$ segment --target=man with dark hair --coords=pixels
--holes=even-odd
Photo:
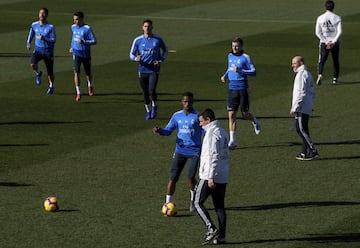
[[[32,23],[29,33],[27,41],[27,49],[30,50],[33,38],[35,38],[35,46],[34,51],[32,55],[30,64],[32,68],[36,75],[36,79],[35,81],[37,85],[41,84],[42,71],[39,70],[38,63],[39,61],[44,60],[47,71],[49,83],[49,87],[46,94],[50,95],[54,93],[54,80],[55,80],[53,68],[54,66],[54,45],[56,41],[55,27],[47,21],[48,13],[48,8],[41,8],[39,11],[39,20]]]
[[[143,92],[144,101],[146,113],[145,120],[154,119],[157,115],[157,94],[156,90],[160,72],[160,65],[166,58],[168,54],[168,49],[165,43],[161,37],[152,33],[153,26],[151,19],[143,20],[143,34],[135,38],[132,44],[130,52],[130,60],[138,62],[139,81]]]
[[[227,106],[229,121],[229,128],[230,140],[228,145],[230,149],[234,149],[237,147],[236,138],[236,114],[240,106],[241,113],[243,118],[252,122],[255,132],[258,136],[261,130],[259,120],[249,112],[250,106],[250,97],[248,91],[248,83],[247,76],[256,76],[256,69],[249,55],[243,52],[243,40],[236,36],[231,43],[232,50],[228,55],[228,67],[225,73],[221,78],[221,81],[225,83],[228,78],[229,83],[228,86],[229,88],[227,98]]]
[[[340,66],[339,63],[340,39],[342,32],[342,28],[341,17],[333,13],[335,5],[334,1],[330,0],[325,2],[325,6],[326,12],[318,17],[316,21],[315,34],[320,40],[319,44],[319,48],[318,73],[316,84],[320,86],[323,76],[323,72],[324,66],[330,52],[331,52],[333,61],[333,84],[337,84],[338,82]]]
[[[81,99],[80,80],[80,69],[82,63],[83,65],[86,75],[88,90],[88,95],[93,96],[94,92],[92,79],[91,64],[91,51],[90,49],[91,45],[95,45],[97,42],[94,33],[89,25],[85,24],[84,19],[84,13],[80,11],[74,12],[73,19],[74,23],[71,28],[72,32],[72,36],[71,47],[69,51],[73,54],[74,70],[74,81],[76,89],[76,97],[75,99],[78,103]]]
[[[293,70],[296,74],[294,81],[292,103],[290,114],[295,116],[296,129],[298,133],[302,140],[302,150],[296,157],[296,159],[301,160],[312,160],[318,157],[319,155],[315,147],[310,138],[309,130],[308,125],[309,119],[313,109],[313,104],[315,97],[315,92],[313,80],[311,73],[307,69],[304,63],[303,57],[299,56],[295,56],[292,60],[292,66]]]
[[[229,164],[229,154],[227,133],[220,125],[220,124],[216,119],[213,110],[209,109],[205,109],[199,116],[200,125],[205,131],[205,135],[203,140],[200,159],[199,176],[199,181],[196,187],[194,205],[199,216],[204,223],[207,229],[207,233],[203,244],[207,244],[212,243],[217,244],[221,244],[225,243],[226,225],[226,217],[225,206],[224,206],[226,186],[228,182]],[[216,228],[211,219],[210,215],[205,207],[204,203],[211,194],[214,206],[218,219],[219,229]]]
[[[198,114],[193,107],[193,93],[189,92],[183,93],[181,101],[183,109],[174,113],[165,128],[155,127],[153,128],[153,132],[163,136],[169,136],[173,131],[177,130],[176,146],[175,151],[173,156],[173,160],[170,172],[170,176],[167,187],[165,203],[173,201],[173,195],[175,191],[177,181],[178,181],[181,173],[186,163],[188,164],[188,169],[187,173],[189,184],[191,202],[190,203],[190,212],[194,211],[193,199],[196,182],[195,178],[199,162],[199,158],[201,146],[202,129],[199,124]]]

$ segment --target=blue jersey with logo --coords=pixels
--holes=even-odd
[[[90,49],[91,45],[96,45],[97,41],[93,32],[90,26],[85,24],[82,26],[78,26],[74,24],[73,24],[71,28],[72,32],[72,37],[71,46],[73,55],[76,56],[84,58],[91,58],[91,53]],[[81,39],[81,43],[79,44],[77,39]]]
[[[136,55],[140,55],[141,59],[139,65],[139,72],[144,73],[154,73],[152,72],[158,73],[160,70],[160,66],[153,64],[155,60],[161,61],[165,60],[168,54],[168,49],[165,43],[161,37],[156,35],[153,35],[147,38],[144,34],[134,39],[130,52],[130,60],[135,61]]]
[[[175,130],[179,131],[177,133],[175,153],[176,153],[188,156],[200,156],[201,147],[202,139],[201,141],[202,133],[202,129],[199,123],[198,117],[198,113],[194,110],[186,116],[185,111],[181,110],[176,112],[175,112],[166,127],[162,129],[159,134],[167,136],[171,134]]]
[[[229,89],[232,90],[243,90],[248,88],[247,76],[255,76],[256,74],[256,70],[254,65],[249,55],[246,54],[242,52],[238,55],[231,53],[228,54],[228,68],[224,76],[226,78],[229,80]],[[234,65],[238,68],[236,72],[233,69],[233,65]]]
[[[32,23],[28,36],[27,42],[27,46],[30,46],[33,39],[35,36],[35,48],[34,50],[42,54],[53,56],[54,52],[54,45],[56,41],[56,38],[55,29],[53,25],[47,22],[42,25],[41,26],[40,21],[37,21]],[[40,40],[39,37],[41,34],[42,38]]]

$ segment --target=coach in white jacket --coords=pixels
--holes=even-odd
[[[222,128],[220,127],[220,123],[216,120],[214,112],[210,109],[205,109],[199,116],[200,126],[202,126],[206,133],[203,140],[200,159],[199,176],[199,181],[196,188],[194,201],[195,209],[207,228],[207,233],[203,244],[214,243],[218,244],[225,243],[226,220],[226,216],[224,204],[226,186],[228,182],[229,166],[229,153],[227,132]],[[212,197],[219,224],[219,229],[217,229],[213,223],[207,210],[204,205],[204,203],[210,194]]]
[[[290,112],[291,115],[295,115],[295,119],[296,129],[299,135],[302,139],[302,149],[301,153],[296,156],[296,159],[301,160],[311,160],[318,157],[318,153],[313,144],[310,138],[308,125],[309,119],[313,109],[313,105],[315,96],[315,91],[313,79],[311,73],[307,70],[303,57],[299,56],[295,56],[292,60],[292,66],[293,70],[296,74],[294,81],[292,102],[292,106]]]

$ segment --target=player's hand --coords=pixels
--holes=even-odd
[[[238,67],[234,65],[232,65],[232,68],[234,72],[238,72]]]
[[[154,60],[153,64],[156,66],[160,66],[161,61],[159,60]]]
[[[72,53],[73,51],[73,49],[71,47],[69,50],[69,53]]]
[[[31,49],[31,45],[27,45],[27,50],[30,50]]]
[[[41,34],[36,37],[40,40],[42,40],[43,36]]]
[[[152,133],[159,133],[161,129],[162,128],[155,126],[157,127],[154,127],[152,131],[154,132]]]
[[[326,44],[326,50],[331,50],[333,48],[334,44],[331,42],[330,42]]]
[[[213,179],[211,178],[212,179],[208,179],[208,187],[212,189],[216,188],[215,187],[215,184]]]
[[[221,81],[221,82],[225,83],[226,81],[225,77],[223,76],[222,75],[220,79]]]
[[[139,56],[138,54],[135,58],[135,61],[140,62],[141,60],[140,54]]]
[[[294,115],[296,113],[294,111],[290,110],[290,115]]]
[[[81,44],[82,42],[82,40],[78,38],[77,41],[78,44]]]

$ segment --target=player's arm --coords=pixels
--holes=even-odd
[[[137,39],[135,39],[132,44],[130,51],[129,58],[130,56],[130,60],[134,61],[138,61],[137,62],[141,60],[139,53],[137,41]]]
[[[97,44],[97,41],[95,36],[91,28],[89,28],[89,29],[86,36],[84,36],[84,40],[81,40],[81,44],[82,43],[89,45],[93,45]]]
[[[246,58],[245,63],[245,69],[241,69],[240,72],[241,74],[249,76],[255,76],[256,74],[256,70],[255,66],[252,61],[250,57],[248,56],[244,57]]]
[[[29,51],[31,47],[31,43],[35,35],[35,33],[31,25],[29,32],[27,40],[27,48]]]
[[[49,43],[55,43],[56,41],[56,35],[54,26],[52,26],[51,30],[49,32],[48,36],[41,36],[41,39]]]

